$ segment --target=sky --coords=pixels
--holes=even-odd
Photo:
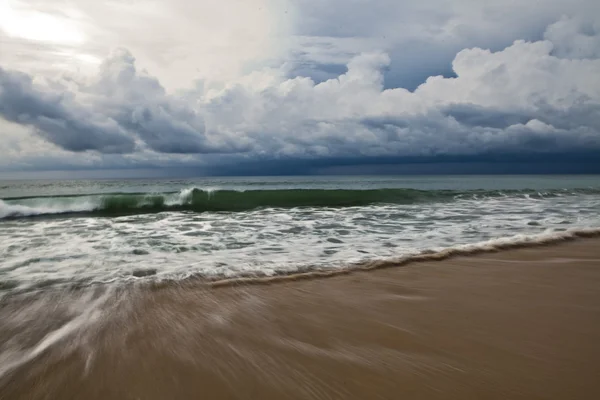
[[[600,3],[596,0],[255,0],[0,0],[0,176],[60,171],[93,175],[145,174],[234,175],[396,173],[600,173]]]

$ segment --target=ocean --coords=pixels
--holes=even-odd
[[[341,269],[366,262],[406,257],[439,251],[511,243],[528,243],[600,228],[600,176],[422,176],[406,177],[384,176],[305,177],[205,178],[178,180],[90,180],[0,181],[0,296],[62,287],[96,285],[117,285],[130,282],[176,280],[194,277],[210,280],[262,277]]]
[[[149,398],[245,398],[256,389],[258,398],[389,398],[411,386],[420,391],[447,383],[446,391],[460,393],[456,398],[476,397],[469,388],[480,387],[482,394],[501,384],[511,370],[527,385],[531,370],[544,377],[554,372],[546,366],[568,366],[572,360],[595,362],[598,285],[596,238],[540,250],[528,247],[600,235],[600,176],[430,176],[424,177],[350,176],[342,177],[285,177],[116,180],[0,181],[0,398]],[[564,380],[578,381],[581,370],[572,367]],[[581,344],[574,359],[572,347],[558,345],[564,342]],[[523,247],[514,253],[472,255]],[[530,389],[528,399],[553,386]],[[421,260],[416,268],[397,268]]]

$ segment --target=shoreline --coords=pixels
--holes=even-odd
[[[297,272],[276,274],[272,276],[258,277],[254,276],[246,277],[236,277],[211,281],[201,277],[192,276],[186,279],[192,280],[196,279],[205,281],[209,286],[214,288],[241,285],[266,285],[281,282],[327,278],[338,276],[347,275],[358,272],[366,272],[408,266],[414,264],[430,262],[438,262],[458,257],[469,257],[492,253],[530,248],[537,248],[571,242],[580,239],[588,239],[600,237],[600,228],[588,228],[578,229],[574,228],[561,232],[555,232],[548,234],[528,235],[521,241],[513,241],[513,237],[500,238],[482,242],[451,247],[438,251],[424,251],[414,255],[392,258],[385,258],[350,264],[346,267],[337,269],[329,268],[312,270],[308,267],[306,272]],[[175,283],[175,281],[167,281],[164,283]]]
[[[43,295],[31,303],[0,308],[3,325],[0,329],[0,361],[21,360],[0,376],[0,398],[21,399],[85,398],[90,399],[141,399],[188,398],[234,399],[400,399],[555,399],[600,397],[596,368],[600,353],[600,254],[598,238],[587,238],[507,250],[481,252],[476,255],[446,254],[443,261],[421,259],[419,263],[373,271],[359,270],[326,279],[286,280],[273,285],[232,284],[215,288],[196,280],[162,286],[160,290],[144,290],[142,284],[114,292],[98,290],[96,294],[66,292]]]
[[[294,271],[280,270],[271,275],[262,275],[254,273],[241,273],[233,277],[225,277],[221,275],[208,276],[201,274],[194,274],[181,278],[173,278],[169,277],[158,280],[153,279],[157,271],[153,269],[138,268],[132,272],[132,277],[151,279],[128,280],[108,282],[99,282],[79,281],[53,287],[49,284],[38,284],[32,288],[18,289],[12,292],[8,292],[18,287],[14,281],[0,282],[6,285],[5,293],[0,297],[0,308],[5,301],[18,296],[42,295],[46,292],[76,291],[110,287],[120,290],[142,289],[157,290],[170,286],[181,287],[204,285],[211,288],[251,285],[268,285],[292,281],[332,278],[356,273],[403,267],[422,263],[443,261],[457,257],[476,257],[480,255],[530,248],[541,248],[584,239],[600,238],[600,227],[587,227],[585,228],[571,228],[556,232],[525,235],[518,235],[444,248],[440,250],[425,250],[415,254],[404,256],[380,258],[359,262],[349,263],[344,267],[303,266]]]

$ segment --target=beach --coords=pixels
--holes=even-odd
[[[96,303],[72,331],[62,325],[62,337],[56,330],[65,314],[65,304],[77,304],[84,296],[78,290],[42,295],[26,305],[17,300],[3,302],[0,312],[5,322],[18,315],[36,315],[26,325],[27,336],[37,347],[30,358],[5,369],[0,382],[0,399],[388,399],[600,399],[597,364],[600,359],[600,239],[581,238],[559,243],[452,257],[438,261],[411,262],[405,265],[369,271],[360,271],[324,278],[277,281],[262,285],[233,283],[215,287],[195,279],[161,285],[133,285],[116,291],[98,290],[84,304]],[[4,323],[0,337],[10,338],[11,323]]]
[[[0,0],[0,400],[600,400],[600,0],[476,1],[257,0],[253,1],[163,0]]]

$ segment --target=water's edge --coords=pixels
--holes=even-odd
[[[0,305],[11,298],[26,295],[42,294],[46,291],[77,291],[92,287],[102,287],[125,288],[135,286],[141,289],[148,287],[153,290],[171,286],[194,285],[200,284],[209,288],[215,288],[246,285],[265,285],[293,281],[326,278],[360,272],[406,266],[411,264],[432,261],[441,261],[451,258],[461,256],[465,257],[516,249],[541,247],[575,240],[600,237],[600,227],[593,228],[573,228],[560,232],[555,232],[530,235],[517,235],[450,247],[439,250],[425,250],[413,255],[381,258],[362,262],[350,263],[342,267],[304,266],[292,271],[278,270],[273,274],[262,274],[257,272],[247,273],[240,273],[234,277],[216,274],[207,275],[201,274],[192,274],[182,278],[170,278],[154,279],[155,270],[139,269],[137,277],[141,279],[134,281],[98,282],[90,283],[86,281],[78,282],[63,286],[21,290],[10,291],[0,298]]]

